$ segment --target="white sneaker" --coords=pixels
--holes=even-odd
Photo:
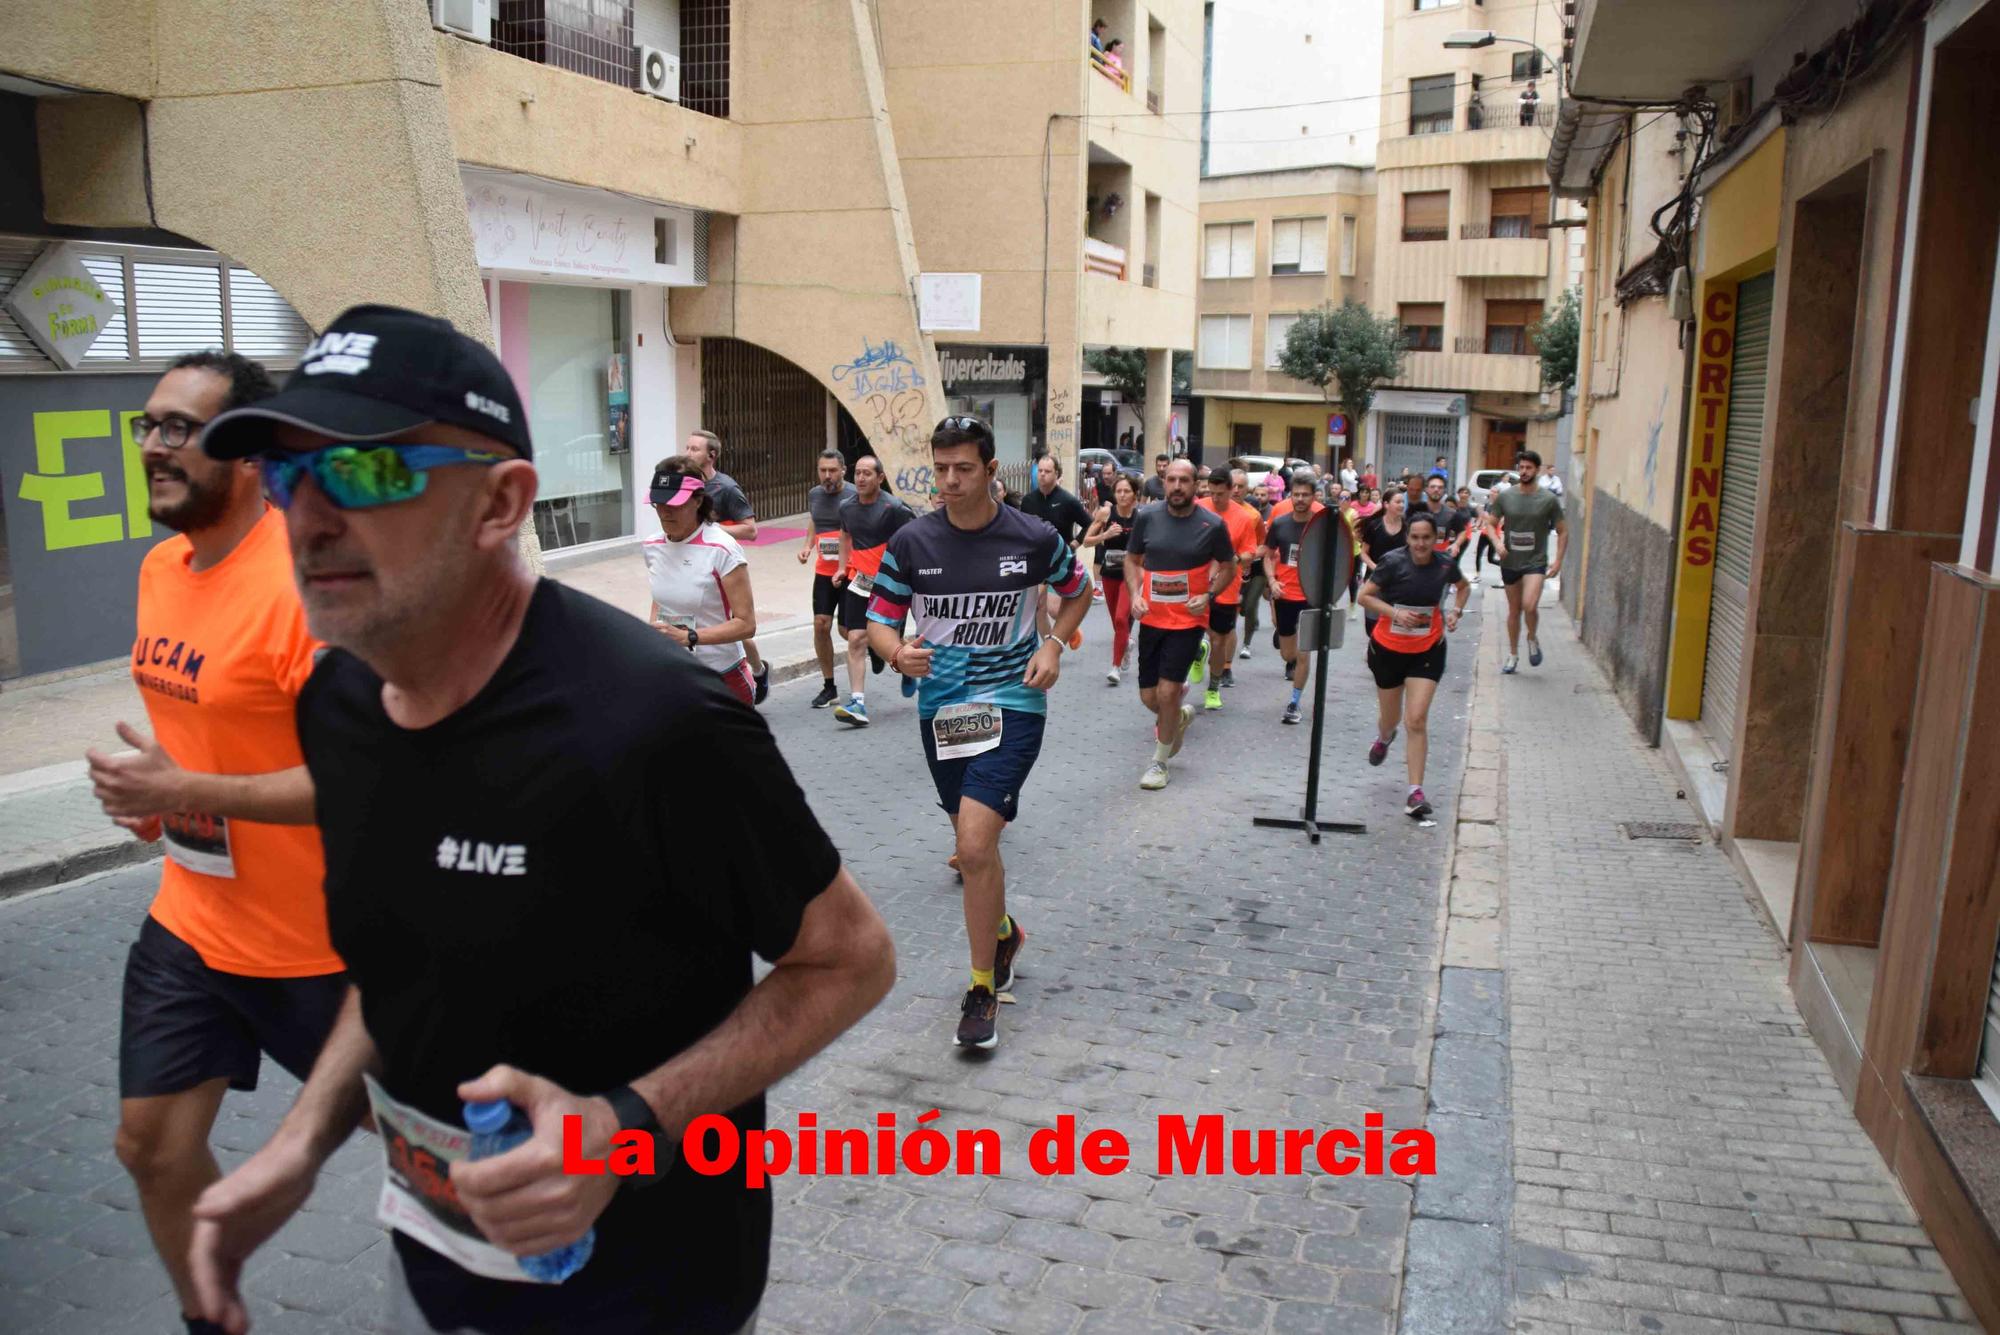
[[[1119,685],[1121,681],[1121,675],[1119,666],[1114,664],[1108,671],[1106,675],[1107,684],[1114,687]]]
[[[1238,656],[1239,659],[1246,660],[1251,656],[1251,649],[1247,644],[1240,649]]]
[[[1509,654],[1504,658],[1502,669],[1503,674],[1512,674],[1517,672],[1519,661],[1517,654]]]
[[[1156,761],[1149,765],[1143,774],[1140,783],[1142,789],[1153,791],[1162,789],[1168,785],[1168,771],[1164,763]]]

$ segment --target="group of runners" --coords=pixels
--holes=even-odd
[[[513,381],[488,349],[437,319],[368,305],[338,316],[280,391],[254,362],[216,351],[176,361],[132,424],[154,519],[177,533],[148,554],[140,580],[133,670],[152,729],[118,728],[129,750],[88,756],[95,791],[111,819],[167,852],[159,890],[128,957],[122,1005],[117,1146],[192,1333],[246,1330],[242,1266],[304,1202],[331,1153],[366,1124],[383,1148],[383,1213],[396,1227],[387,1297],[393,1329],[492,1332],[753,1329],[769,1263],[771,1198],[738,1175],[664,1171],[634,1180],[564,1172],[564,1118],[578,1118],[578,1152],[603,1159],[620,1131],[660,1132],[664,1161],[697,1115],[721,1114],[742,1133],[763,1128],[763,1093],[879,1002],[896,977],[889,931],[816,819],[756,707],[768,685],[743,547],[757,520],[708,431],[656,466],[648,489],[662,532],[641,544],[651,596],[649,624],[529,572],[516,541],[535,499],[534,446]],[[821,456],[801,562],[813,562],[822,708],[836,705],[831,629],[845,636],[849,692],[835,717],[866,725],[865,680],[888,670],[914,695],[922,752],[954,835],[969,958],[953,1041],[990,1052],[1027,932],[1009,908],[1001,843],[1044,741],[1048,700],[1101,582],[1113,625],[1109,683],[1133,662],[1154,738],[1141,787],[1160,789],[1197,713],[1219,710],[1260,600],[1268,605],[1297,723],[1307,674],[1299,551],[1322,501],[1302,474],[1268,516],[1246,498],[1240,470],[1200,479],[1186,459],[1165,461],[1157,501],[1123,478],[1093,512],[1062,489],[1052,460],[1019,508],[996,498],[994,434],[978,417],[948,416],[929,440],[938,504],[920,515],[885,493],[877,460]],[[1371,554],[1358,602],[1374,619],[1367,659],[1383,696],[1374,764],[1407,728],[1415,816],[1421,804],[1422,720],[1468,591],[1444,522],[1428,511],[1400,518],[1401,544]],[[254,1088],[266,1053],[305,1082],[272,1139],[225,1177],[208,1141],[225,1090]],[[1528,472],[1488,526],[1517,568],[1534,663],[1534,532],[1564,531]],[[463,1104],[511,1101],[532,1125],[528,1142],[490,1158],[469,1157]],[[561,1285],[528,1282],[518,1263],[595,1232],[591,1261]],[[758,800],[718,800],[708,781]]]

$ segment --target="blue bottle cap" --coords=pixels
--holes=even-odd
[[[498,1132],[505,1128],[513,1113],[511,1102],[504,1100],[487,1100],[483,1101],[467,1101],[464,1105],[464,1121],[469,1130],[478,1134],[489,1134]]]

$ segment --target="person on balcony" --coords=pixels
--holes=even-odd
[[[1537,123],[1538,95],[1535,85],[1531,83],[1523,91],[1520,98],[1520,124],[1524,127],[1532,127]]]
[[[1093,51],[1102,52],[1105,48],[1105,41],[1103,35],[1108,29],[1108,22],[1101,17],[1093,20],[1090,31],[1090,43]]]
[[[1126,76],[1122,56],[1123,39],[1112,38],[1104,45],[1102,72],[1114,82],[1124,86]]]

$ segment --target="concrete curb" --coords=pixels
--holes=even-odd
[[[0,859],[0,901],[74,880],[91,874],[161,858],[163,852],[157,842],[147,843],[114,828],[115,839],[107,838],[53,853],[38,851],[17,860],[10,858]]]

